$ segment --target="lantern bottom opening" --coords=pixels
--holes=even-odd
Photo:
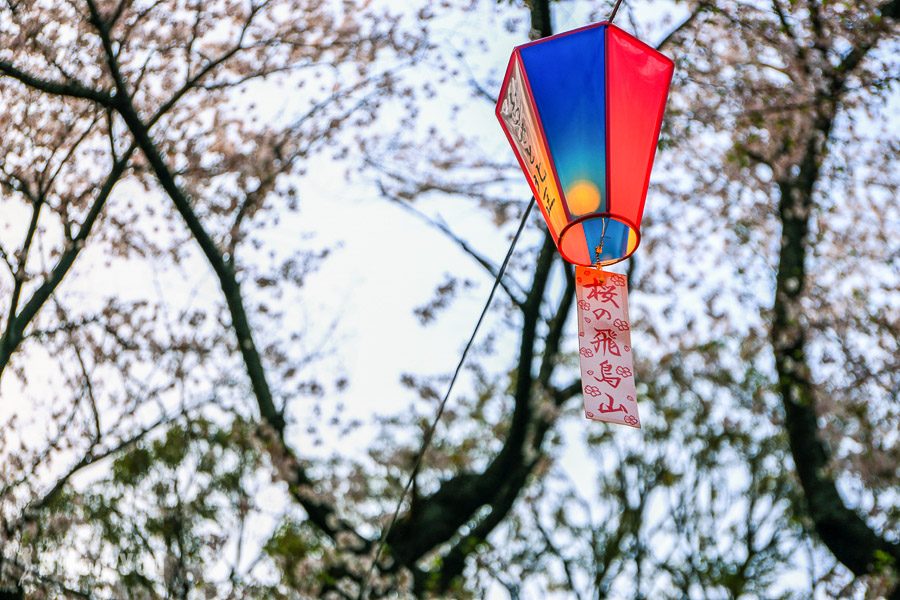
[[[624,260],[633,254],[640,242],[640,230],[623,217],[609,213],[593,213],[576,218],[567,224],[560,233],[557,243],[560,252],[564,259],[571,263],[584,266],[598,265],[603,266],[610,265]]]

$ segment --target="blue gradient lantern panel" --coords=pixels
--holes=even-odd
[[[639,243],[642,212],[673,67],[671,60],[610,23],[599,23],[517,47],[513,52],[498,102],[497,115],[535,194],[561,255],[570,262],[583,265],[611,264],[631,256]],[[549,168],[549,177],[543,177],[542,167]]]
[[[605,110],[605,81],[604,28],[592,28],[578,33],[522,48],[521,55],[535,104],[538,110],[561,189],[566,198],[569,212],[573,217],[606,210],[605,143],[600,143],[606,137]]]

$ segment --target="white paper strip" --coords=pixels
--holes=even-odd
[[[627,281],[623,275],[601,271],[595,268],[576,266],[576,291],[578,311],[580,358],[585,414],[588,419],[621,424],[641,428],[637,405],[627,299]]]

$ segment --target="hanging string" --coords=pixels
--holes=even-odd
[[[615,17],[622,0],[616,0],[615,4],[611,13],[608,19],[606,20],[610,23],[612,23]]]
[[[601,269],[601,258],[603,251],[609,217],[601,217],[602,223],[602,228],[599,243],[595,250],[595,265],[597,269]]]
[[[601,269],[601,258],[609,217],[604,217],[602,220],[602,229],[599,244],[595,250],[595,258],[596,268]],[[616,0],[610,15],[607,20],[608,23],[612,23],[616,15],[622,0]]]
[[[454,385],[463,366],[468,353],[473,344],[479,329],[487,313],[496,291],[499,286],[519,238],[526,224],[529,215],[535,203],[536,198],[532,197],[525,211],[505,257],[498,271],[493,285],[470,337],[464,349],[444,395],[439,405],[438,410],[425,434],[419,451],[414,462],[413,467],[390,520],[379,539],[375,555],[359,593],[359,600],[367,600],[370,581],[383,552],[390,534],[398,518],[404,502],[419,471],[423,458],[431,443],[438,424],[442,416]]]

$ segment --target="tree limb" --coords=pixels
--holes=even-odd
[[[382,195],[434,228],[440,231],[455,243],[467,254],[471,257],[493,277],[497,278],[498,268],[485,257],[449,228],[445,222],[437,220],[417,209],[409,203],[391,195],[384,187],[380,185]],[[511,280],[521,291],[521,286],[507,273],[500,281],[500,286],[511,300],[521,311],[525,305],[518,293],[514,292],[506,280]]]
[[[10,77],[33,89],[52,95],[84,99],[94,102],[102,106],[109,107],[114,104],[114,98],[108,93],[101,90],[96,90],[74,81],[62,82],[40,78],[23,71],[8,61],[0,60],[0,73]]]
[[[900,544],[886,540],[875,532],[856,511],[846,506],[837,489],[835,478],[830,471],[830,453],[820,438],[815,405],[815,392],[808,363],[806,329],[801,322],[803,311],[802,301],[808,282],[806,264],[815,188],[836,116],[838,100],[846,79],[877,40],[873,39],[848,53],[832,76],[832,86],[814,116],[812,131],[807,140],[797,175],[778,180],[779,201],[778,212],[782,227],[770,339],[778,378],[776,386],[785,410],[785,425],[796,470],[804,493],[807,509],[819,536],[835,557],[858,576],[872,573],[874,569],[891,565],[894,573],[900,573]],[[882,12],[896,11],[897,0],[882,5]],[[894,594],[900,594],[899,586]]]
[[[416,513],[409,513],[399,520],[391,533],[388,543],[396,560],[402,565],[412,565],[427,552],[450,539],[483,506],[494,503],[493,517],[489,515],[484,524],[488,533],[499,521],[498,517],[507,513],[535,463],[531,451],[540,445],[543,436],[535,431],[534,416],[534,377],[532,373],[540,311],[547,285],[551,266],[556,254],[556,247],[546,230],[536,266],[534,281],[524,304],[522,334],[513,396],[514,408],[509,430],[502,448],[481,474],[463,473],[443,482],[435,493],[420,500]],[[529,441],[529,431],[534,434]]]
[[[121,74],[107,26],[101,18],[93,0],[86,0],[91,14],[91,22],[101,40],[106,56],[106,62],[116,84],[116,111],[121,116],[160,184],[173,203],[216,275],[232,320],[231,326],[263,421],[274,433],[274,439],[267,439],[270,452],[277,469],[290,471],[287,481],[290,493],[303,506],[312,522],[334,540],[340,532],[349,532],[363,548],[370,543],[357,533],[349,523],[337,517],[334,507],[319,497],[313,490],[314,483],[285,441],[285,417],[276,407],[259,351],[256,346],[234,267],[227,260],[195,212],[191,201],[175,180],[175,175],[166,163],[151,136],[149,126],[140,117],[134,104],[131,90]]]
[[[23,339],[25,330],[68,273],[84,246],[112,191],[124,173],[129,163],[131,155],[136,148],[133,143],[119,160],[115,162],[76,234],[62,253],[56,265],[47,278],[33,293],[22,309],[9,320],[0,342],[0,378],[13,354]]]

